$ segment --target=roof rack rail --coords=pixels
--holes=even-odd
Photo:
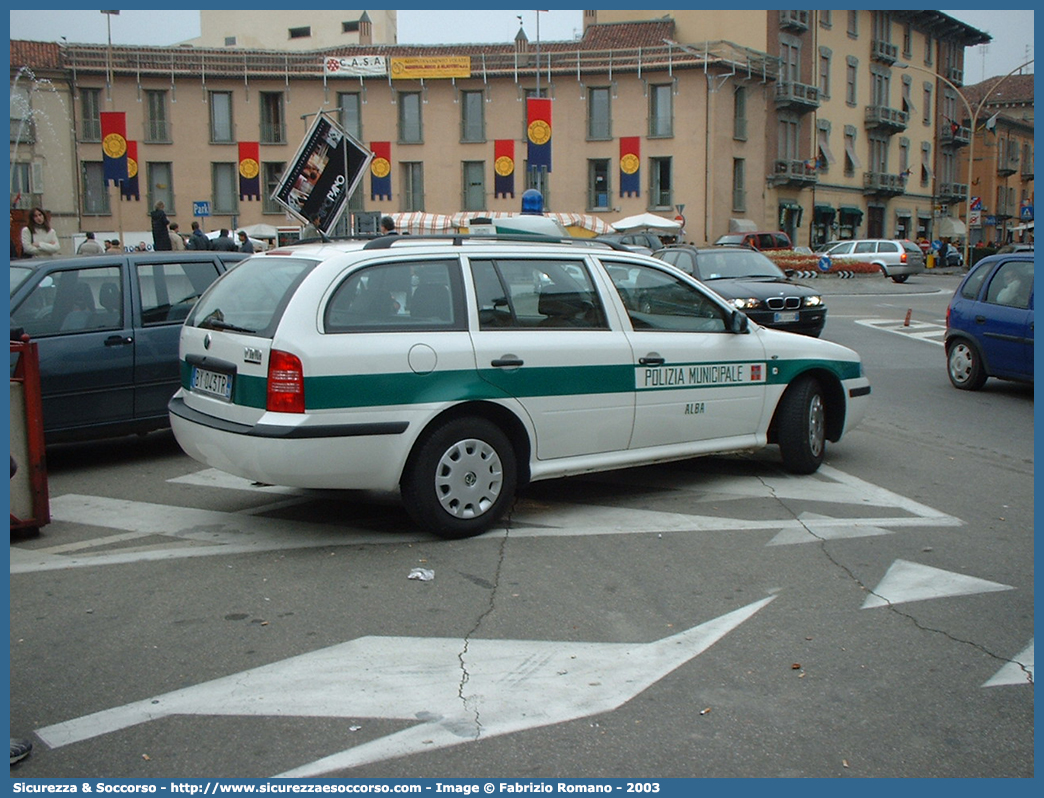
[[[364,245],[364,249],[389,249],[398,242],[421,241],[451,241],[454,247],[469,241],[526,243],[537,244],[559,243],[573,246],[598,247],[626,252],[632,252],[627,247],[615,242],[599,240],[592,238],[564,237],[548,236],[540,234],[510,234],[482,233],[472,234],[450,233],[435,233],[426,235],[392,234],[372,238]]]

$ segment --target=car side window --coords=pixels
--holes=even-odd
[[[871,241],[862,241],[856,243],[853,251],[855,254],[872,253],[875,251],[875,242]]]
[[[164,263],[145,263],[137,265],[138,289],[142,312],[142,325],[149,326],[164,324],[179,324],[183,322],[203,292],[219,275],[218,267],[212,262],[168,262]]]
[[[117,329],[122,326],[123,306],[123,292],[120,266],[112,265],[94,268],[72,269],[52,272],[43,276],[28,296],[11,314],[11,326],[23,328],[30,336],[35,337]]]
[[[565,328],[608,329],[605,312],[585,263],[580,260],[575,261],[498,258],[472,260],[471,268],[476,288],[480,329],[487,330],[510,328],[534,329]]]
[[[986,302],[1027,310],[1032,292],[1033,280],[1032,264],[1024,261],[1009,261],[1001,265],[996,271],[987,289]]]
[[[845,243],[839,244],[829,250],[827,254],[832,255],[839,255],[851,253],[853,245],[852,241]]]
[[[433,330],[466,330],[462,284],[458,260],[427,260],[386,263],[363,268],[351,273],[337,288],[327,306],[324,316],[325,331],[329,333],[354,332]]]
[[[711,300],[696,287],[676,276],[648,266],[629,264],[626,269],[616,267],[611,263],[606,263],[606,268],[622,300],[635,331],[650,330],[662,330],[682,332],[725,332],[727,327],[725,310]]]
[[[774,236],[776,248],[787,249],[791,247],[789,240],[784,236],[778,234]]]
[[[990,265],[987,263],[982,263],[977,265],[965,281],[960,290],[962,297],[972,300],[977,299],[986,277],[990,271]]]
[[[878,247],[877,251],[883,253],[896,253],[899,249],[898,245],[893,242],[887,241],[878,242]]]

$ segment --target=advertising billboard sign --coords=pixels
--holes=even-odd
[[[372,152],[323,113],[319,113],[272,195],[272,199],[303,223],[315,223],[317,229],[326,235],[333,228],[372,160]]]

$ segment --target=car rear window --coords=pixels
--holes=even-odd
[[[903,247],[906,252],[920,256],[924,254],[923,253],[919,246],[915,243],[909,240],[905,240],[901,242]]]
[[[186,325],[204,328],[223,329],[270,337],[292,295],[306,275],[319,263],[315,259],[285,258],[259,255],[244,260],[222,276],[203,294],[186,321]]]

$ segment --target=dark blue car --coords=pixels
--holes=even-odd
[[[180,384],[178,341],[182,323],[201,293],[222,273],[246,256],[240,253],[167,251],[106,254],[81,257],[11,261],[11,336],[25,332],[38,344],[45,439],[47,443],[145,432],[168,426],[167,403]]]
[[[1034,298],[1033,289],[1034,255],[1032,250],[990,256],[979,261],[964,279],[953,296],[947,311],[946,353],[949,379],[956,388],[967,390],[979,390],[989,377],[1026,382],[1033,382]]]

